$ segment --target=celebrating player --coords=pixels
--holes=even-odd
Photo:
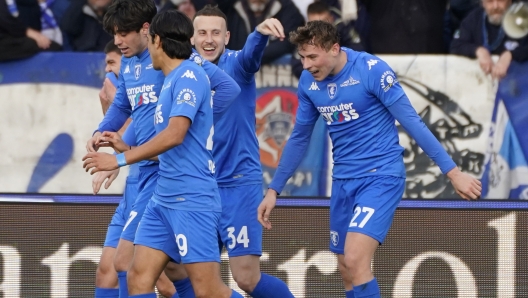
[[[295,127],[285,148],[275,175],[265,197],[258,210],[259,220],[265,228],[272,228],[268,217],[276,202],[276,197],[300,163],[307,146],[316,120],[321,115],[326,122],[333,145],[333,180],[330,204],[330,225],[331,233],[330,250],[338,255],[339,267],[346,291],[346,297],[380,297],[379,287],[371,269],[371,262],[378,245],[382,243],[389,229],[397,206],[403,194],[405,181],[405,169],[403,161],[403,149],[399,144],[395,119],[405,128],[418,144],[449,178],[458,194],[465,199],[478,199],[481,192],[481,183],[467,174],[461,172],[440,144],[415,112],[391,68],[376,56],[339,47],[339,38],[335,26],[322,21],[312,21],[290,33],[290,41],[297,45],[304,69],[298,85],[298,95],[299,103]]]
[[[149,141],[114,158],[98,153],[88,153],[85,158],[85,168],[97,170],[111,170],[121,166],[159,156],[160,168],[157,186],[143,216],[136,235],[134,260],[129,273],[129,289],[130,297],[157,297],[153,291],[155,282],[170,259],[183,262],[197,297],[243,297],[227,287],[220,278],[220,253],[218,249],[217,227],[221,211],[221,203],[214,175],[215,168],[211,153],[213,142],[213,105],[209,81],[203,69],[195,63],[188,60],[192,53],[192,46],[190,42],[193,32],[192,23],[185,15],[175,10],[171,10],[158,15],[151,21],[148,46],[154,69],[162,70],[166,77],[161,92],[154,116],[154,122],[157,134]]]
[[[227,249],[232,274],[239,287],[253,297],[278,297],[285,298],[293,296],[284,282],[277,278],[260,272],[260,257],[262,253],[262,226],[258,223],[256,211],[262,199],[262,176],[259,153],[259,148],[255,128],[256,87],[255,73],[259,70],[263,53],[270,35],[281,39],[285,38],[282,25],[277,19],[267,19],[257,26],[254,32],[249,35],[244,48],[240,51],[234,51],[224,48],[230,39],[225,15],[219,8],[208,5],[196,13],[194,20],[194,33],[192,41],[197,51],[206,59],[216,64],[234,79],[242,90],[224,116],[215,123],[213,141],[213,156],[216,163],[216,176],[222,202],[222,214],[219,227],[222,243]]]

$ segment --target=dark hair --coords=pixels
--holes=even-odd
[[[106,13],[103,20],[103,27],[109,34],[113,35],[118,32],[133,32],[131,31],[139,32],[144,23],[150,23],[157,12],[155,4],[153,0],[113,0]]]
[[[120,55],[122,54],[119,48],[114,44],[114,40],[112,39],[106,44],[104,49],[104,53],[107,54],[111,52],[114,52]]]
[[[328,51],[334,44],[339,43],[339,35],[337,30],[335,26],[327,22],[318,20],[316,21],[312,21],[303,26],[299,27],[294,31],[290,32],[289,37],[290,42],[298,47],[301,47],[307,44],[317,46]]]
[[[163,51],[171,58],[176,59],[188,59],[192,53],[192,45],[190,40],[194,32],[192,21],[182,12],[175,10],[167,10],[155,16],[149,28],[149,34],[151,35],[153,44],[155,35],[159,35],[161,42]]]
[[[330,12],[330,7],[326,3],[321,1],[317,1],[310,4],[307,8],[307,14],[321,14],[326,12]]]
[[[193,20],[197,18],[195,17],[202,16],[215,16],[223,18],[226,22],[227,24],[227,18],[225,14],[219,9],[217,5],[215,5],[207,4],[207,5],[203,7],[203,8],[196,12],[195,16],[194,16]]]

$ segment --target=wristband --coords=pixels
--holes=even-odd
[[[125,166],[127,165],[127,161],[126,161],[124,153],[121,153],[116,155],[117,162],[119,167]]]

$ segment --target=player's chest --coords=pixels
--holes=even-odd
[[[370,107],[369,102],[371,102],[371,97],[368,93],[365,85],[360,80],[358,76],[348,75],[340,80],[338,79],[331,82],[313,82],[306,93],[314,105],[321,114],[325,113],[346,112],[343,114],[348,115],[347,110],[352,113],[365,111]]]

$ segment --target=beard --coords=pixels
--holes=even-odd
[[[488,18],[487,16],[489,23],[490,23],[494,25],[500,25],[502,21],[503,17],[503,15],[493,14],[495,15],[488,15]]]
[[[266,3],[249,3],[249,6],[250,10],[256,13],[258,13],[264,11],[265,7],[266,7]]]

